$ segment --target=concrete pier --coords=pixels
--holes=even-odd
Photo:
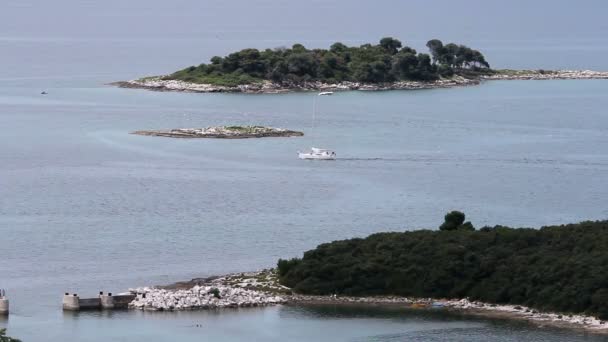
[[[111,292],[104,296],[103,292],[100,292],[100,301],[101,309],[106,310],[111,310],[115,308],[114,299]]]
[[[82,299],[83,298],[79,299],[79,309],[80,311],[87,310],[99,310],[101,307],[101,302],[100,298],[90,298]]]
[[[79,298],[77,294],[70,295],[69,293],[65,293],[63,297],[63,310],[74,311],[80,311]]]
[[[98,298],[81,298],[76,294],[65,293],[63,299],[63,310],[68,311],[98,310],[128,309],[128,304],[137,296],[133,294],[126,294],[113,296],[112,293],[103,294],[103,292],[99,292]]]
[[[9,301],[7,298],[3,297],[1,298],[0,299],[0,315],[1,315],[5,316],[9,314]]]
[[[7,297],[6,296],[6,292],[4,289],[0,289],[0,316],[7,316],[9,313],[9,302]]]

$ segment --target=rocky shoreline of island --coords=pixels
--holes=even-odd
[[[460,86],[475,85],[480,83],[480,79],[471,79],[458,76],[453,78],[427,82],[415,81],[401,81],[397,82],[372,84],[356,82],[324,83],[319,81],[296,83],[277,83],[269,81],[233,86],[224,86],[207,84],[191,83],[179,80],[164,79],[164,75],[136,80],[117,82],[110,84],[123,88],[131,88],[165,92],[165,91],[199,93],[236,93],[259,94],[274,94],[294,92],[317,91],[350,91],[354,90],[367,91],[392,90],[408,90],[442,88],[448,88]]]
[[[243,139],[252,138],[275,137],[285,137],[304,136],[302,132],[280,128],[261,126],[211,126],[202,128],[182,128],[163,130],[142,130],[131,132],[131,134],[149,136],[167,137],[176,138],[205,138],[228,139]]]
[[[455,76],[432,81],[403,81],[384,83],[371,83],[351,82],[327,83],[318,81],[295,83],[284,82],[280,83],[269,81],[233,86],[226,86],[185,82],[180,80],[169,79],[165,76],[149,77],[135,80],[115,82],[110,84],[123,88],[131,88],[158,91],[188,92],[195,93],[237,93],[260,94],[273,94],[303,91],[350,91],[354,90],[365,91],[400,90],[409,90],[447,88],[476,85],[488,80],[556,80],[579,79],[608,79],[608,72],[585,70],[498,70],[493,73],[471,77]]]
[[[592,316],[546,312],[519,305],[502,305],[479,302],[466,299],[449,299],[415,298],[395,296],[376,296],[360,297],[331,295],[327,296],[307,295],[293,293],[291,289],[279,283],[278,276],[274,268],[256,272],[238,273],[215,277],[199,278],[164,286],[144,287],[129,289],[136,297],[129,305],[129,309],[149,311],[176,311],[269,306],[274,305],[354,305],[397,306],[419,310],[442,310],[484,317],[522,320],[538,325],[582,330],[595,333],[608,334],[608,323]]]

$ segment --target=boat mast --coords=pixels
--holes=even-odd
[[[313,109],[311,127],[311,143],[312,143],[311,147],[314,147],[314,143],[315,137],[314,135],[315,121],[316,114],[317,100],[318,95],[315,94],[315,96],[313,100]]]

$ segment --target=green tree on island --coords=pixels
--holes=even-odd
[[[451,231],[452,230],[467,230],[471,231],[475,229],[470,222],[465,222],[465,214],[459,211],[452,211],[447,213],[444,218],[444,223],[438,228],[441,230]]]
[[[212,57],[209,64],[205,63],[178,71],[164,78],[196,83],[232,86],[269,80],[279,83],[298,83],[310,81],[318,81],[333,83],[346,81],[372,83],[403,81],[430,81],[455,75],[467,76],[471,75],[491,73],[490,67],[482,53],[465,46],[451,43],[444,45],[440,40],[434,39],[427,43],[430,54],[420,53],[392,37],[383,37],[377,45],[365,44],[358,47],[349,47],[339,42],[332,44],[329,49],[308,49],[301,44],[295,44],[290,48],[282,48],[261,50],[249,48],[222,57],[216,56]]]
[[[6,329],[0,329],[0,342],[21,342],[20,340],[6,336]]]

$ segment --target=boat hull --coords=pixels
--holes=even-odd
[[[314,152],[306,153],[298,152],[298,157],[299,159],[308,160],[335,160],[336,156],[335,152],[321,152],[323,153]]]

